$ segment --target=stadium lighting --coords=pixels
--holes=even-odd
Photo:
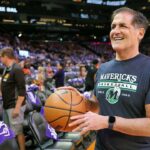
[[[18,12],[16,8],[14,7],[8,7],[0,6],[0,12],[4,12],[13,13],[17,13]]]
[[[21,37],[22,35],[22,33],[20,33],[19,32],[18,37]]]

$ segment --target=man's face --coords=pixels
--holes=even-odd
[[[59,63],[58,62],[57,67],[58,70],[62,68],[61,67]]]
[[[124,51],[132,50],[132,51],[138,48],[139,42],[143,37],[144,36],[144,32],[143,28],[139,28],[133,25],[132,23],[133,15],[127,12],[121,12],[116,15],[113,20],[111,26],[110,38],[113,49],[117,52]]]
[[[7,56],[3,56],[3,58],[1,55],[1,61],[5,66],[7,63]]]

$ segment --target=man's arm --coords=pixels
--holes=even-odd
[[[114,125],[113,130],[130,135],[135,136],[141,136],[150,137],[150,104],[148,105],[146,105],[146,111],[147,115],[146,118],[142,118],[128,119],[116,116],[116,121]],[[108,128],[108,120],[109,116],[105,116],[101,115],[91,112],[88,112],[82,115],[79,115],[71,117],[72,121],[69,125],[69,126],[73,126],[78,125],[73,131],[81,131],[81,134],[83,134],[90,130],[99,130]]]
[[[99,103],[96,98],[94,94],[93,94],[91,99],[87,99],[85,100],[87,109],[87,111],[91,111],[97,113],[99,113],[99,108],[100,110],[99,105]]]
[[[18,116],[20,111],[20,109],[25,99],[25,80],[23,72],[20,68],[19,68],[15,70],[15,77],[14,75],[15,79],[17,88],[18,95],[15,107],[12,115],[13,115],[14,118]]]
[[[24,102],[25,97],[23,96],[18,96],[18,98],[16,102],[15,108],[20,108],[21,107],[23,102]]]
[[[82,129],[81,134],[83,134],[90,130],[99,130],[108,128],[108,120],[109,116],[105,116],[94,113],[97,108],[97,106],[99,106],[100,105],[96,102],[87,101],[87,106],[89,111],[94,111],[92,112],[88,112],[85,114],[71,117],[72,120],[74,120],[71,124],[70,122],[70,126],[78,125],[79,126],[72,131],[78,131]],[[116,122],[114,123],[113,130],[116,131],[130,135],[135,136],[141,136],[150,137],[150,104],[146,104],[148,105],[145,105],[146,113],[146,117],[144,118],[133,118],[129,119],[121,117],[115,116],[116,118]]]
[[[24,96],[18,96],[18,97],[15,107],[13,111],[13,115],[12,113],[13,118],[17,117],[19,115],[20,111],[20,109],[25,98]]]
[[[148,105],[145,105],[146,113],[146,118],[132,119],[127,119],[120,117],[116,117],[116,124],[115,122],[113,130],[121,132],[129,135],[140,136],[146,136],[150,137],[150,104],[146,104]]]
[[[145,104],[146,116],[145,118],[138,118],[132,119],[134,118],[129,119],[116,116],[116,121],[114,125],[113,130],[130,135],[137,136],[146,136],[150,137],[150,104],[147,104],[146,106]],[[89,111],[95,112],[99,112],[99,107],[98,107],[99,105],[97,101],[95,96],[93,94],[93,96],[92,100],[95,100],[93,101],[87,101],[87,106]],[[106,126],[102,128],[108,128],[108,116],[102,116],[106,118],[102,120],[104,121],[104,123],[101,123],[105,125]],[[100,128],[101,129],[102,129],[101,125]]]

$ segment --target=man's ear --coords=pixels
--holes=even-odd
[[[139,28],[138,31],[139,29],[138,36],[139,41],[141,41],[143,38],[145,34],[145,29],[143,28]]]

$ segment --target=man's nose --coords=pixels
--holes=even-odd
[[[120,33],[120,28],[121,27],[117,26],[113,29],[113,32],[117,34],[118,33]]]

